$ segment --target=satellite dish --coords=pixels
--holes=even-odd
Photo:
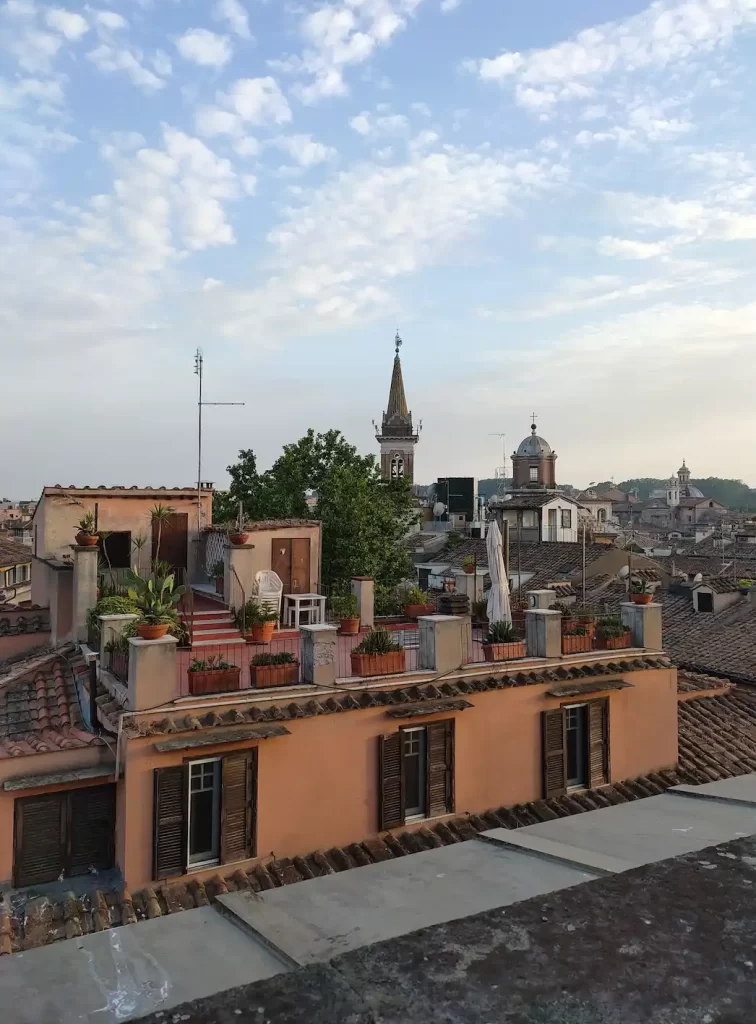
[[[510,493],[505,493],[503,496],[503,500],[506,501],[511,501],[512,499],[512,494]]]
[[[619,579],[625,579],[629,573],[629,569],[626,564],[619,569],[618,574]]]
[[[446,511],[446,505],[442,502],[439,501],[434,504],[433,509],[433,513],[434,517],[438,518],[442,516]]]

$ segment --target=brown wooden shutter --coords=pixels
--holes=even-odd
[[[69,794],[70,808],[70,875],[86,874],[91,867],[101,871],[111,868],[114,862],[115,792],[115,785],[102,785],[71,790]]]
[[[542,713],[543,764],[544,796],[546,798],[562,795],[566,792],[566,728],[564,710],[560,708]]]
[[[404,824],[404,790],[402,744],[403,740],[401,730],[379,737],[379,831],[387,830]]]
[[[454,721],[450,719],[432,724],[427,727],[427,817],[433,817],[454,812]]]
[[[257,764],[257,748],[222,758],[221,860],[223,864],[255,856]]]
[[[56,880],[66,866],[65,832],[67,805],[64,793],[51,793],[43,796],[15,799],[15,812],[14,882],[17,887]]]
[[[188,766],[181,765],[154,770],[154,823],[153,846],[153,875],[155,880],[185,873],[187,857],[187,788]]]
[[[591,788],[608,783],[608,701],[604,699],[592,702],[588,705],[589,721],[589,780]]]

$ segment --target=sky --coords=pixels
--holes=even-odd
[[[526,434],[535,410],[539,431],[558,453],[557,480],[572,484],[642,475],[667,477],[685,458],[695,476],[734,476],[755,484],[756,147],[752,111],[756,79],[756,0],[528,0],[102,0],[58,6],[31,0],[0,0],[0,493],[34,498],[45,484],[189,485],[197,478],[196,347],[204,349],[206,400],[246,404],[204,409],[202,477],[222,486],[239,449],[254,448],[262,468],[308,429],[338,428],[364,452],[377,450],[372,425],[387,404],[395,330],[400,329],[407,401],[423,427],[415,465],[419,483],[447,474],[489,477]]]

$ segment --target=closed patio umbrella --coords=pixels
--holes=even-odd
[[[495,519],[488,523],[488,533],[486,542],[489,572],[491,583],[487,603],[487,615],[490,623],[501,621],[512,624],[509,586],[504,564],[502,536],[498,523]]]

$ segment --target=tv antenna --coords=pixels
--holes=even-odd
[[[502,480],[506,478],[506,468],[507,464],[506,449],[506,433],[499,433],[493,432],[488,435],[491,436],[495,436],[500,438],[502,442],[502,465],[495,470],[495,477]]]
[[[198,541],[202,526],[202,505],[201,501],[202,481],[202,412],[203,406],[244,406],[245,402],[208,402],[203,400],[203,353],[201,348],[197,348],[195,355],[195,365],[194,372],[198,377],[198,457],[197,487],[198,509]]]

